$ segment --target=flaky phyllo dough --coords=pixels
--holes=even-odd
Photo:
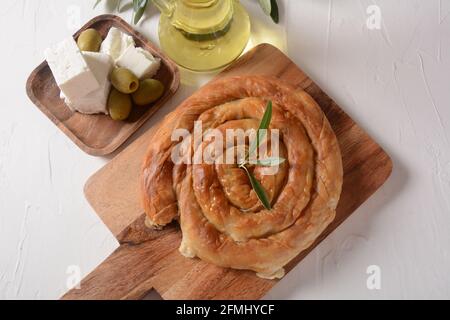
[[[150,142],[150,147],[145,157],[141,177],[141,189],[142,203],[148,217],[148,224],[159,228],[179,219],[183,236],[180,252],[188,258],[196,257],[218,266],[255,271],[260,277],[274,279],[284,276],[284,266],[312,244],[333,220],[342,189],[343,174],[341,154],[336,137],[326,117],[317,104],[306,92],[297,90],[278,79],[259,76],[244,76],[217,80],[197,92],[164,120]],[[265,209],[260,203],[245,172],[236,165],[215,163],[173,164],[172,151],[179,143],[171,140],[174,129],[186,129],[193,134],[195,121],[202,121],[203,131],[214,128],[224,132],[228,129],[257,129],[266,109],[268,101],[273,101],[273,116],[269,129],[278,129],[280,134],[280,155],[286,159],[275,175],[264,175],[265,167],[253,167],[253,173],[267,192],[272,204],[272,210]],[[231,147],[224,143],[224,149]]]

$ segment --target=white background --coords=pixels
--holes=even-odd
[[[254,0],[242,0],[251,13],[254,27],[252,45],[265,41],[273,43],[285,51],[391,154],[395,164],[394,173],[386,185],[326,240],[268,294],[268,298],[285,299],[341,298],[374,299],[399,298],[450,298],[450,0],[300,0],[280,1],[283,21],[278,28],[262,14]],[[44,116],[28,99],[25,93],[25,83],[30,72],[42,61],[45,48],[71,34],[89,19],[108,10],[101,4],[95,11],[91,9],[94,0],[2,0],[0,8],[0,95],[0,299],[57,299],[67,290],[68,266],[79,266],[83,275],[88,274],[117,247],[115,240],[83,198],[83,186],[88,177],[108,162],[111,158],[93,158],[83,153]],[[183,74],[183,86],[177,94],[137,136],[150,127],[204,82],[207,77],[201,79]],[[383,17],[380,30],[369,30],[366,25],[368,5],[379,5]],[[381,290],[367,290],[366,271],[371,264],[381,267]],[[152,10],[149,18],[137,28],[157,44],[157,12]],[[128,21],[131,15],[127,12],[122,14]],[[80,15],[79,21],[73,18],[78,11]]]

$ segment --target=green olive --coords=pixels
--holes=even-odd
[[[153,79],[148,79],[140,82],[139,89],[134,93],[132,95],[133,100],[136,105],[140,106],[144,106],[154,102],[158,100],[163,95],[165,90],[164,85],[160,81]]]
[[[81,33],[78,39],[77,44],[81,51],[98,52],[99,52],[102,42],[102,38],[98,31],[94,29],[87,29]]]
[[[108,108],[112,119],[117,121],[121,121],[126,120],[129,116],[131,112],[132,108],[132,104],[131,97],[128,95],[120,92],[113,88],[110,93],[108,101]]]
[[[115,89],[121,92],[126,94],[130,94],[136,92],[139,88],[139,80],[130,70],[123,68],[117,68],[112,71],[111,76],[111,82]]]

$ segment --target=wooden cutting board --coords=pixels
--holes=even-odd
[[[274,286],[277,282],[257,278],[253,272],[224,269],[196,260],[186,259],[177,251],[182,237],[178,226],[174,224],[162,231],[148,231],[144,225],[144,213],[139,204],[138,179],[142,160],[148,146],[152,142],[153,128],[137,140],[89,180],[85,189],[87,199],[121,244],[120,248],[116,251],[81,283],[81,290],[73,290],[66,294],[62,299],[141,299],[154,289],[165,299],[260,299]],[[344,169],[344,183],[342,196],[337,211],[336,219],[310,249],[300,254],[286,269],[291,270],[319,243],[345,220],[383,184],[391,174],[392,162],[390,158],[376,142],[372,139],[302,71],[286,56],[273,46],[265,44],[253,49],[217,77],[223,77],[235,75],[258,74],[276,76],[306,91],[314,97],[328,117],[336,133],[342,149]]]

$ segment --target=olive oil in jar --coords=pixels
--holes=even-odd
[[[153,0],[162,12],[159,29],[159,37],[162,48],[169,57],[182,67],[196,71],[208,71],[224,67],[239,57],[245,48],[250,37],[250,20],[248,14],[238,0]]]

